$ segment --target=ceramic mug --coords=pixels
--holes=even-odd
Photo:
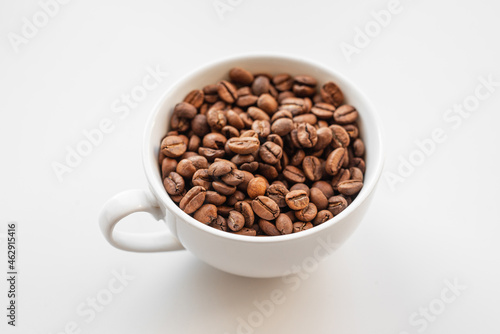
[[[360,223],[367,210],[383,168],[383,156],[380,121],[372,105],[359,89],[346,78],[330,68],[309,60],[285,55],[259,55],[237,56],[217,61],[192,72],[171,86],[154,109],[147,123],[144,138],[142,159],[150,190],[130,190],[118,194],[105,203],[99,218],[100,227],[107,241],[112,245],[123,250],[138,252],[154,252],[179,250],[185,248],[210,265],[226,272],[249,277],[278,277],[298,269],[303,262],[323,254],[329,254],[341,245],[350,236]],[[278,236],[260,237],[243,236],[221,231],[201,223],[185,213],[170,198],[163,186],[158,157],[161,140],[165,136],[175,104],[183,100],[190,91],[226,79],[230,69],[238,66],[253,72],[265,72],[273,74],[288,73],[292,75],[307,74],[316,78],[320,84],[330,81],[337,83],[345,95],[345,102],[356,107],[359,113],[360,134],[364,141],[366,149],[366,170],[363,188],[351,205],[332,219],[320,225],[299,233]],[[155,219],[164,221],[168,227],[163,232],[134,234],[114,230],[117,223],[126,216],[137,212],[149,212]]]

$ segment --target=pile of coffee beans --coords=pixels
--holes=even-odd
[[[232,68],[229,73],[229,79],[190,92],[183,101],[175,105],[170,122],[170,130],[161,143],[159,161],[166,191],[182,210],[202,223],[223,231],[250,236],[275,236],[299,232],[324,223],[340,213],[349,205],[362,188],[365,169],[364,153],[365,149],[357,123],[358,113],[354,106],[344,104],[344,94],[334,82],[328,82],[319,87],[316,79],[308,75],[270,74],[262,73],[254,74],[242,68]]]

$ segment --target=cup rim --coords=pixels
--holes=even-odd
[[[149,186],[158,201],[162,202],[170,213],[179,217],[185,223],[189,224],[195,228],[221,238],[248,243],[266,243],[289,242],[293,240],[318,234],[336,224],[350,215],[367,199],[374,190],[380,178],[384,164],[384,156],[382,132],[380,117],[372,103],[358,86],[338,71],[319,62],[308,58],[278,53],[247,53],[233,55],[215,60],[198,67],[184,75],[170,85],[155,105],[147,121],[143,139],[142,156],[143,166]],[[369,168],[374,168],[373,177],[368,184],[364,184],[361,191],[348,207],[335,217],[324,223],[302,232],[276,236],[256,237],[239,235],[219,230],[199,222],[181,210],[165,191],[163,185],[156,182],[154,175],[154,168],[149,162],[149,155],[152,143],[151,139],[152,131],[160,110],[170,94],[179,84],[193,79],[198,73],[227,62],[245,61],[250,59],[275,60],[287,60],[304,63],[326,73],[331,73],[346,84],[357,93],[367,106],[365,113],[370,113],[374,121],[368,126],[373,127],[379,142],[378,151],[369,153],[378,157],[376,165]]]

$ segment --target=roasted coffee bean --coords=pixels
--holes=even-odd
[[[280,213],[280,210],[278,206],[271,198],[264,196],[257,196],[252,202],[252,206],[254,213],[263,219],[270,220],[276,219]]]
[[[295,222],[293,225],[293,233],[296,233],[307,230],[313,227],[313,224],[310,222]]]
[[[326,197],[327,199],[333,196],[334,195],[334,191],[332,185],[325,181],[318,181],[314,183],[313,183],[312,187],[315,188],[317,188],[322,191],[322,192]]]
[[[190,135],[189,141],[187,147],[187,151],[197,152],[197,151],[201,144],[201,138],[198,136],[194,134],[191,137]]]
[[[306,75],[300,75],[294,77],[295,83],[293,86],[293,92],[298,96],[311,96],[315,94],[316,90],[315,88],[317,83],[316,79],[310,76]]]
[[[220,194],[215,191],[210,191],[210,190],[206,192],[205,201],[205,203],[209,204],[213,204],[217,206],[219,206],[223,205],[226,201],[227,197]]]
[[[323,168],[322,168],[320,160],[316,157],[312,156],[306,156],[303,161],[302,164],[302,169],[305,175],[309,180],[313,181],[317,181],[321,179],[323,175]]]
[[[305,158],[305,152],[301,149],[299,150],[297,150],[290,160],[290,165],[295,166],[301,166],[304,158]]]
[[[358,113],[356,109],[352,106],[348,105],[342,105],[336,109],[333,116],[334,116],[334,120],[339,124],[347,124],[352,123],[356,121],[358,117]]]
[[[231,83],[227,81],[223,80],[218,83],[217,87],[217,91],[220,98],[224,101],[228,103],[234,103],[237,99],[238,98],[237,91],[236,87]]]
[[[199,208],[194,214],[194,218],[199,221],[207,225],[217,220],[217,208],[215,205],[211,204],[205,204]]]
[[[174,108],[174,112],[178,117],[183,118],[192,119],[196,116],[197,112],[197,110],[193,105],[186,102],[182,102],[177,104]]]
[[[304,190],[291,190],[285,197],[286,202],[289,208],[293,210],[300,210],[307,206],[309,203],[309,198]]]
[[[330,127],[332,135],[332,142],[333,148],[344,147],[342,148],[347,148],[350,143],[350,139],[349,135],[345,129],[341,126],[337,125],[331,125]]]
[[[228,145],[232,152],[236,153],[237,154],[250,154],[257,151],[258,150],[260,146],[260,142],[257,138],[249,137],[242,137],[238,138],[232,138],[228,140]]]
[[[174,130],[179,132],[183,132],[188,130],[190,125],[189,119],[179,117],[176,113],[173,113],[173,114],[170,121],[170,127]],[[171,134],[169,135],[173,135],[175,134]]]
[[[363,186],[363,182],[358,180],[346,180],[338,183],[337,188],[340,193],[344,195],[348,195],[348,196],[356,194],[360,191]]]
[[[207,116],[199,114],[195,116],[191,122],[191,128],[195,134],[201,138],[205,135],[210,132],[210,127],[207,120]]]
[[[314,226],[316,226],[322,224],[327,221],[333,218],[333,214],[330,211],[326,210],[320,210],[312,222]]]
[[[359,168],[355,167],[350,167],[352,168],[349,168],[350,175],[350,179],[353,180],[360,181],[362,182],[364,177],[363,173]],[[341,180],[344,181],[346,180]]]
[[[185,178],[191,179],[196,171],[197,170],[196,168],[191,161],[187,159],[180,160],[176,168],[176,172]]]
[[[281,234],[274,224],[269,221],[264,219],[260,219],[259,221],[259,225],[260,229],[264,232],[265,235],[272,236],[276,236],[281,235]]]
[[[252,119],[256,121],[261,120],[270,121],[270,116],[262,110],[259,108],[255,107],[251,107],[249,108],[248,109],[248,114]],[[253,120],[252,123],[253,125]]]
[[[282,213],[277,217],[276,222],[276,227],[280,234],[291,234],[293,230],[293,223],[291,219],[285,214]]]
[[[239,185],[240,184],[244,181],[245,177],[244,173],[241,171],[237,169],[233,169],[227,174],[226,174],[221,177],[222,181],[228,185],[235,186]]]
[[[182,200],[180,201],[179,206],[182,210],[188,214],[192,213],[199,209],[203,204],[205,200],[206,194],[206,189],[200,186],[195,186],[188,191],[184,196]]]
[[[266,194],[266,189],[268,188],[269,184],[267,180],[263,177],[256,177],[252,179],[251,179],[248,184],[247,191],[248,196],[253,199],[259,196],[262,196]]]
[[[237,154],[230,160],[237,165],[240,165],[244,163],[253,162],[255,159],[253,155],[249,154],[244,155],[240,154]]]
[[[312,106],[312,102],[308,99],[304,99],[300,98],[291,97],[289,98],[284,99],[279,107],[280,110],[288,110],[294,116],[309,112]]]
[[[306,184],[302,183],[297,183],[290,187],[290,191],[297,190],[301,190],[305,191],[308,197],[310,196],[310,189]]]
[[[244,85],[250,85],[254,79],[254,78],[253,74],[248,71],[244,69],[239,67],[234,67],[236,68],[232,68],[229,72],[229,77],[231,81]]]
[[[302,148],[310,148],[315,146],[318,140],[316,129],[311,125],[307,123],[300,123],[297,129],[297,138]]]
[[[325,170],[326,168],[326,173],[330,175],[336,175],[340,169],[343,163],[344,159],[345,149],[343,148],[337,148],[329,154],[328,159],[327,157],[326,163]]]
[[[317,208],[315,204],[310,202],[307,206],[300,210],[296,211],[295,210],[295,215],[298,220],[306,222],[310,222],[311,221],[316,217],[317,213]]]
[[[236,102],[236,105],[239,107],[246,108],[251,106],[256,105],[256,104],[258,100],[258,96],[252,95],[246,95],[242,96],[239,96]]]
[[[273,143],[283,148],[284,145],[283,140],[278,134],[270,134],[267,138],[268,141]]]
[[[363,141],[359,138],[357,138],[353,143],[353,152],[356,157],[361,157],[363,156],[365,151],[365,147]]]
[[[304,174],[301,170],[294,166],[288,165],[290,166],[286,166],[282,173],[286,180],[290,182],[296,183],[300,183],[305,182],[306,178]]]
[[[186,192],[185,188],[180,194],[176,195],[170,195],[171,198],[174,202],[179,203],[182,199],[186,193]]]
[[[185,186],[185,182],[182,176],[175,172],[171,172],[164,180],[164,186],[167,192],[171,195],[178,195],[184,190]]]
[[[234,206],[236,211],[240,212],[243,216],[245,221],[245,226],[248,227],[252,227],[253,224],[255,219],[254,213],[251,204],[247,202],[243,201],[237,201]]]
[[[327,103],[323,103],[319,102],[321,103],[317,103],[311,108],[311,112],[315,115],[320,119],[326,119],[324,120],[330,119],[332,118],[336,109],[334,105]]]
[[[268,141],[266,142],[260,146],[259,153],[260,158],[265,162],[272,165],[278,163],[279,159],[281,159],[282,155],[282,148],[278,145],[272,142]]]
[[[217,161],[212,163],[208,169],[208,173],[212,178],[216,179],[221,177],[231,172],[233,168],[231,164],[227,162],[223,161]]]
[[[184,102],[188,103],[195,107],[196,109],[200,108],[204,101],[204,92],[201,90],[193,90],[184,98]]]
[[[222,128],[221,133],[228,139],[235,137],[239,137],[240,133],[239,132],[235,127],[231,126],[226,126]]]
[[[278,94],[277,102],[281,104],[285,99],[289,98],[296,97],[294,93],[291,91],[283,91]]]
[[[271,115],[278,109],[278,103],[274,97],[269,94],[264,94],[260,95],[257,102],[257,106],[262,110]]]
[[[274,122],[279,119],[284,118],[292,119],[293,117],[292,113],[290,111],[286,110],[280,110],[278,111],[272,115],[271,120],[271,122]]]
[[[253,162],[241,164],[240,168],[242,171],[246,171],[252,173],[258,170],[259,166],[259,163],[255,161]]]
[[[229,213],[227,221],[228,228],[235,232],[240,231],[245,225],[245,220],[243,216],[240,212],[233,210],[229,212]]]
[[[176,171],[177,161],[177,160],[170,158],[165,157],[161,163],[162,177],[163,179],[169,175],[170,173],[171,172]]]
[[[315,150],[313,151],[319,151],[323,150],[329,145],[332,143],[333,135],[331,129],[327,127],[323,127],[325,128],[320,128],[316,131],[317,133],[318,140],[316,144],[313,149]]]
[[[228,228],[226,219],[220,215],[218,215],[216,220],[210,223],[209,222],[209,226],[222,231],[228,231]]]
[[[273,77],[273,83],[277,90],[282,91],[287,91],[291,90],[294,82],[294,80],[290,75],[285,73],[286,74],[279,74]]]
[[[272,126],[271,127],[271,132],[280,136],[284,136],[291,132],[294,128],[294,123],[291,119],[287,118],[280,118],[273,122]]]
[[[352,140],[358,138],[359,134],[359,130],[357,126],[354,124],[345,124],[347,125],[343,125],[344,129],[346,130],[349,135],[351,139]]]
[[[328,206],[328,210],[335,216],[337,215],[344,210],[347,206],[348,205],[346,199],[342,196],[334,196],[329,198],[328,202],[329,202]]]
[[[237,232],[234,232],[234,234],[249,236],[255,236],[257,235],[257,231],[255,229],[251,228],[244,227],[244,228]]]
[[[209,189],[211,186],[211,179],[208,173],[208,169],[198,169],[194,174],[192,178],[192,182],[194,186],[201,186],[205,188],[205,189]]]
[[[163,154],[167,157],[174,158],[181,156],[185,151],[186,153],[187,146],[183,139],[181,137],[177,136],[166,136],[162,141],[161,146],[161,150]]]
[[[216,181],[212,182],[212,188],[217,192],[225,196],[229,196],[233,194],[236,190],[236,186],[231,186],[224,183],[224,182],[223,182]]]
[[[254,80],[252,84],[252,90],[254,94],[255,95],[259,96],[263,94],[269,93],[270,87],[270,81],[268,77],[262,75],[258,75]]]
[[[293,117],[293,122],[296,123],[307,123],[311,125],[315,125],[317,122],[317,118],[314,114],[308,113],[307,114],[303,114]]]
[[[332,82],[328,82],[323,85],[323,86],[320,91],[321,96],[324,101],[333,105],[337,107],[343,103],[344,97],[342,92],[338,86],[334,83]]]
[[[288,190],[284,185],[280,184],[272,184],[267,188],[266,195],[270,198],[275,201],[277,205],[281,208],[285,208],[287,205],[285,198],[289,191]]]
[[[207,112],[207,120],[208,124],[213,130],[220,131],[223,127],[227,125],[227,119],[225,115],[224,114],[223,110],[212,108]]]
[[[217,211],[219,216],[220,215],[227,219],[231,210],[232,212],[234,209],[235,208],[225,205],[221,205],[223,206],[217,206]]]
[[[354,157],[350,163],[351,168],[352,167],[356,167],[360,169],[364,174],[366,170],[365,170],[366,168],[364,159],[363,159],[359,157]]]
[[[265,140],[270,133],[271,133],[271,129],[269,121],[265,120],[258,120],[253,123],[252,128],[261,140]]]
[[[328,208],[328,199],[322,191],[318,188],[314,187],[310,189],[310,201],[315,204],[318,210],[324,210]]]
[[[266,178],[271,181],[277,178],[278,176],[278,172],[276,168],[276,167],[273,166],[268,164],[262,163],[258,163],[258,169],[261,174]]]
[[[245,124],[241,118],[234,110],[231,109],[227,111],[226,117],[228,124],[232,126],[238,130],[242,130],[245,126]]]

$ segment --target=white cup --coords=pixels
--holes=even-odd
[[[297,270],[301,265],[331,253],[343,243],[354,231],[360,223],[371,201],[383,167],[383,155],[380,122],[372,105],[356,86],[334,70],[309,60],[282,55],[259,55],[237,56],[217,61],[194,71],[181,79],[168,90],[154,109],[147,123],[143,146],[143,163],[150,190],[129,190],[116,195],[105,204],[99,217],[99,221],[102,232],[109,243],[120,249],[137,252],[150,252],[171,251],[185,248],[210,265],[226,272],[249,277],[277,277]],[[160,143],[167,131],[171,114],[176,103],[181,102],[190,91],[227,78],[229,69],[238,66],[253,72],[302,74],[308,74],[316,78],[321,85],[330,80],[339,85],[345,96],[346,103],[355,106],[359,113],[360,132],[366,147],[366,170],[363,187],[356,199],[342,212],[329,221],[308,230],[295,234],[267,237],[254,237],[238,235],[218,230],[201,223],[185,213],[171,199],[163,187],[158,157]],[[114,231],[115,226],[121,219],[135,212],[147,212],[152,214],[155,219],[164,221],[169,228],[162,232],[137,234]]]

